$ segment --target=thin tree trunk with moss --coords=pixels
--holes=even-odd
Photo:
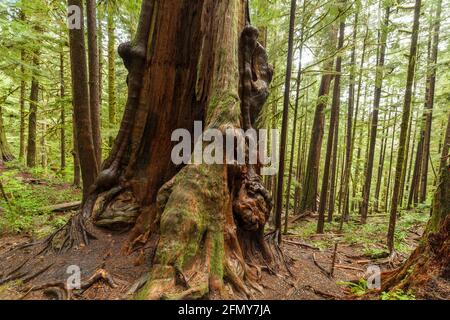
[[[383,21],[381,25],[381,30],[379,48],[379,57],[376,68],[375,90],[374,97],[372,118],[370,134],[369,149],[365,175],[366,177],[363,189],[363,197],[360,209],[361,222],[364,224],[367,218],[371,186],[372,182],[373,164],[374,160],[375,148],[377,134],[378,118],[378,114],[380,105],[382,85],[384,76],[384,72],[383,70],[385,61],[388,33],[390,11],[390,7],[386,6]]]
[[[284,92],[283,110],[280,145],[279,160],[279,166],[277,184],[277,200],[275,204],[275,225],[277,232],[277,241],[281,244],[282,234],[281,236],[282,220],[282,208],[284,185],[285,161],[286,154],[287,136],[288,128],[289,124],[288,120],[290,103],[290,86],[292,70],[293,47],[294,43],[293,42],[295,22],[296,0],[291,0],[290,16],[289,29],[288,50]],[[286,194],[287,203],[286,206],[286,223],[288,216],[288,211],[289,194]],[[292,143],[294,146],[294,138]],[[292,174],[290,170],[288,174]],[[294,131],[295,129],[295,123],[294,125]],[[292,159],[292,152],[291,157]]]
[[[100,130],[101,126],[100,121],[99,84],[99,58],[98,45],[96,0],[86,0],[87,32],[88,54],[88,72],[89,94],[89,99],[91,123],[93,141],[97,164],[99,169],[102,161],[101,134]]]
[[[30,101],[28,119],[28,132],[27,155],[27,161],[26,163],[28,167],[35,167],[36,163],[36,152],[37,119],[37,115],[39,92],[39,83],[37,78],[38,76],[35,70],[39,68],[39,52],[35,51],[32,58],[33,66],[36,69],[32,71],[32,75],[30,93]]]
[[[426,81],[428,88],[426,91],[425,104],[426,115],[424,132],[423,159],[421,175],[421,185],[419,199],[420,203],[426,201],[426,196],[428,177],[428,165],[430,154],[430,143],[432,127],[432,116],[434,101],[436,82],[436,69],[438,54],[440,24],[442,8],[442,0],[439,0],[437,4],[436,15],[434,19],[433,36],[431,54],[429,61],[427,72],[427,77]]]
[[[77,187],[81,187],[81,171],[79,158],[78,151],[78,144],[77,139],[76,124],[74,114],[74,109],[72,105],[72,138],[73,144],[72,148],[73,164],[74,167],[73,172],[73,185]]]
[[[115,51],[115,29],[114,12],[113,5],[109,3],[107,5],[107,25],[108,47],[108,108],[109,130],[112,131],[115,125],[116,121],[116,92],[115,59],[116,56]],[[110,132],[109,139],[109,145],[112,146],[113,144],[113,137]]]
[[[98,20],[97,24],[98,38],[98,50],[99,62],[98,66],[99,70],[98,75],[99,85],[98,83],[99,89],[99,105],[100,119],[100,123],[101,125],[101,120],[103,97],[103,77],[104,55],[104,49],[103,44],[104,32],[103,25],[104,11],[103,6],[99,6],[98,9]]]
[[[296,96],[294,112],[293,127],[291,144],[289,166],[287,186],[286,194],[285,211],[284,234],[287,234],[288,226],[291,186],[293,171],[294,155],[297,127],[299,100],[299,95],[301,79],[301,62],[299,62],[296,83]],[[286,130],[285,134],[287,135],[288,127],[288,113],[290,102],[290,84],[292,69],[292,64],[294,40],[295,15],[296,13],[296,0],[292,0],[291,3],[290,22],[288,51],[287,68],[285,83],[284,103],[284,107],[286,110],[286,114],[283,113],[283,120],[285,119],[284,116],[286,116]],[[280,176],[284,176],[283,172],[284,170],[284,161],[282,161],[279,172]],[[302,44],[300,44],[299,55],[301,58],[302,54]],[[286,144],[287,142],[287,137],[284,137]],[[283,142],[283,130],[282,132],[282,144]],[[284,159],[285,155],[280,156]],[[282,150],[284,154],[286,150]],[[283,171],[280,171],[282,167]]]
[[[377,176],[375,192],[375,197],[373,206],[374,208],[374,212],[378,212],[379,210],[380,197],[381,183],[383,176],[383,172],[387,145],[388,127],[392,109],[392,105],[393,104],[389,105],[390,111],[389,109],[389,114],[384,116],[382,136],[382,140],[380,150],[380,155],[379,159]]]
[[[410,157],[410,152],[412,155],[413,151],[413,150],[410,150],[411,140],[412,124],[414,116],[414,112],[412,111],[410,119],[408,126],[408,130],[407,137],[405,155],[405,165],[403,169],[401,181],[399,200],[399,206],[402,207],[404,198],[405,190],[406,177],[409,167],[410,165],[411,167],[411,162],[408,160],[412,157]],[[414,83],[414,90],[413,97],[415,96],[416,86]],[[413,99],[413,105],[414,103],[414,97]],[[414,150],[414,145],[413,144],[413,148]]]
[[[332,219],[334,213],[335,207],[335,203],[336,201],[335,196],[337,188],[337,184],[338,176],[337,169],[340,165],[340,158],[338,157],[339,143],[339,120],[340,116],[339,111],[336,116],[336,122],[333,135],[334,137],[332,156],[331,163],[331,172],[330,187],[328,204],[328,217],[332,217],[329,219]]]
[[[348,95],[347,125],[346,143],[345,166],[343,172],[342,188],[340,190],[340,197],[344,202],[342,212],[345,217],[349,217],[349,209],[348,204],[349,202],[350,178],[353,156],[354,138],[355,138],[353,126],[354,124],[353,116],[357,118],[358,114],[356,109],[355,115],[353,115],[354,111],[355,97],[355,79],[356,57],[356,52],[358,28],[358,22],[359,14],[355,13],[353,25],[353,33],[352,40],[353,48],[351,53],[350,62],[349,90]],[[332,217],[328,216],[328,221],[332,222]]]
[[[20,52],[21,65],[20,66],[21,81],[20,90],[20,118],[19,141],[19,160],[23,160],[25,153],[26,148],[25,145],[25,125],[26,127],[25,118],[26,118],[25,111],[25,99],[26,93],[25,70],[25,51],[23,48]],[[21,20],[25,22],[25,16],[23,12],[21,12]]]
[[[317,198],[318,178],[322,143],[324,131],[324,126],[325,116],[324,111],[328,102],[328,97],[333,70],[334,58],[330,58],[324,62],[323,69],[316,107],[311,132],[310,144],[309,148],[307,164],[302,189],[302,195],[299,210],[301,212],[316,211],[317,207]],[[330,28],[329,33],[329,49],[327,50],[327,54],[331,54],[335,49],[335,45],[337,36],[337,32],[336,28]]]
[[[88,74],[85,45],[84,27],[82,23],[81,29],[69,29],[69,36],[70,53],[72,82],[72,91],[77,142],[77,152],[80,164],[83,186],[83,200],[89,194],[90,188],[93,184],[98,174],[98,168],[96,152],[92,131],[92,120],[90,110],[88,80]],[[78,6],[82,10],[83,6],[81,0],[68,0],[69,6],[72,5]]]
[[[417,130],[418,127],[417,122],[417,116],[415,117],[414,126],[414,131],[412,137],[412,145],[410,154],[409,158],[408,173],[406,178],[405,176],[405,184],[403,197],[403,201],[407,201],[405,202],[408,203],[408,200],[407,191],[408,193],[411,187],[410,183],[413,169],[413,163],[415,151],[416,144]],[[414,118],[414,112],[411,117],[412,118]],[[402,203],[399,204],[402,205]]]
[[[61,172],[65,173],[64,172],[66,167],[66,133],[65,128],[66,124],[65,105],[65,95],[64,64],[64,56],[63,47],[61,47],[60,52],[60,162]]]
[[[385,194],[385,200],[384,207],[386,212],[388,211],[388,207],[390,191],[391,181],[392,170],[393,162],[394,149],[395,135],[397,124],[397,113],[395,110],[394,115],[394,121],[391,140],[390,153],[389,164],[388,171],[388,175],[386,181],[387,181],[386,185]]]
[[[334,84],[329,129],[326,152],[325,159],[324,170],[322,180],[322,186],[320,196],[318,213],[319,213],[317,228],[317,233],[324,233],[325,212],[327,203],[328,187],[331,183],[331,189],[334,189],[334,180],[329,181],[331,159],[334,154],[333,149],[338,147],[336,143],[338,134],[338,128],[337,124],[339,120],[338,116],[340,107],[340,83],[342,63],[342,52],[339,52],[343,49],[345,30],[345,19],[341,18],[339,26],[339,38],[337,48],[338,54],[336,61]]]
[[[0,164],[4,162],[5,161],[10,161],[14,159],[14,157],[12,153],[9,145],[6,138],[6,134],[3,121],[3,119],[2,108],[0,104]]]
[[[415,0],[414,18],[409,59],[407,77],[402,117],[401,128],[398,150],[397,161],[394,179],[394,184],[390,212],[390,216],[387,240],[388,249],[392,254],[394,251],[394,237],[397,214],[401,177],[404,163],[405,153],[406,137],[411,109],[412,89],[414,78],[414,74],[417,56],[417,47],[420,19],[421,0]]]

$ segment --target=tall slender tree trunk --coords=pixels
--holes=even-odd
[[[389,18],[390,12],[390,7],[386,6],[383,21],[381,25],[381,31],[379,47],[379,58],[377,62],[376,71],[375,88],[373,108],[369,146],[369,150],[367,158],[366,173],[366,177],[363,189],[363,197],[360,209],[361,222],[366,223],[368,211],[370,192],[372,181],[373,165],[374,161],[375,147],[377,134],[378,118],[381,97],[381,93],[384,74],[383,70],[385,61],[388,33]]]
[[[397,124],[397,113],[395,110],[394,115],[394,121],[391,140],[390,153],[389,163],[388,172],[385,195],[385,202],[384,206],[386,213],[388,210],[389,196],[390,194],[391,178],[393,162],[394,149],[395,135]]]
[[[333,70],[334,58],[330,58],[324,62],[323,69],[316,107],[311,132],[310,145],[308,155],[307,165],[302,190],[302,195],[300,205],[300,212],[312,211],[316,211],[317,207],[317,196],[318,178],[322,143],[324,131],[324,124],[325,118],[324,111],[328,102],[328,97]],[[328,54],[334,53],[337,34],[337,29],[332,27],[329,31],[329,44],[330,48],[327,53]]]
[[[405,201],[408,203],[407,191],[408,193],[412,185],[410,185],[411,177],[413,169],[413,162],[415,151],[415,146],[417,134],[417,127],[418,129],[417,120],[417,116],[415,117],[414,126],[414,131],[412,137],[412,145],[410,154],[409,159],[409,163],[407,176],[405,179],[405,186],[403,198],[404,202]],[[414,112],[411,117],[412,118],[414,118]]]
[[[324,229],[325,215],[326,204],[327,204],[328,187],[330,183],[329,179],[331,158],[333,154],[333,145],[337,149],[338,126],[337,126],[340,103],[340,84],[342,64],[342,50],[344,42],[345,30],[345,19],[341,17],[339,28],[339,37],[337,49],[338,53],[336,60],[336,66],[335,71],[336,73],[334,81],[333,96],[331,109],[330,122],[324,168],[321,192],[318,212],[319,214],[317,228],[317,233],[323,233]],[[331,184],[334,184],[334,180],[331,180]],[[330,200],[334,202],[334,199]]]
[[[98,167],[94,142],[92,132],[92,122],[89,101],[88,74],[86,56],[84,29],[83,24],[80,29],[69,29],[69,35],[70,53],[72,80],[72,91],[77,141],[77,153],[79,158],[83,185],[83,194],[85,199],[98,174]],[[81,15],[83,16],[82,10],[83,5],[81,0],[68,0],[68,4],[78,6],[81,10]]]
[[[338,175],[337,168],[340,167],[340,157],[338,157],[339,143],[339,120],[340,116],[339,112],[337,112],[335,124],[334,132],[333,136],[334,138],[331,163],[331,169],[330,167],[331,173],[330,186],[328,206],[328,216],[333,217],[336,199],[335,200],[335,195],[337,187]]]
[[[115,78],[116,80],[115,71],[115,31],[114,10],[112,4],[108,3],[107,6],[107,24],[108,46],[108,108],[109,130],[112,131],[115,125],[116,121],[116,89]],[[109,145],[112,146],[113,142],[113,136],[109,135]]]
[[[76,124],[73,104],[72,106],[72,142],[73,140],[72,152],[74,169],[73,176],[73,185],[77,187],[81,187],[81,171],[78,150],[77,133]]]
[[[37,115],[39,92],[39,84],[37,71],[35,70],[39,68],[39,54],[36,50],[33,54],[32,61],[34,69],[32,73],[31,85],[30,92],[30,103],[28,119],[28,132],[27,155],[27,167],[36,167],[36,159],[37,119]]]
[[[378,212],[379,208],[380,198],[381,183],[383,175],[384,164],[387,145],[387,138],[389,130],[388,127],[389,122],[392,108],[392,102],[389,106],[389,114],[384,116],[383,126],[382,141],[380,149],[380,154],[378,168],[377,178],[375,191],[374,208],[374,212]]]
[[[65,127],[66,123],[65,106],[65,94],[64,63],[64,54],[63,47],[61,47],[60,56],[60,114],[60,162],[61,172],[65,173],[64,172],[66,167],[66,131]]]
[[[88,72],[89,94],[89,99],[91,124],[96,161],[99,169],[102,161],[101,134],[100,127],[101,129],[100,118],[100,105],[99,100],[100,96],[99,91],[99,56],[98,47],[96,1],[94,0],[86,0],[87,31],[88,45]]]
[[[422,162],[420,195],[419,196],[419,201],[423,203],[426,199],[426,195],[428,178],[428,165],[430,154],[430,142],[432,127],[432,115],[434,103],[436,80],[436,69],[438,54],[440,24],[442,8],[442,0],[437,1],[436,15],[434,21],[433,36],[431,54],[428,67],[426,81],[428,88],[426,91],[425,103],[426,117],[425,121],[424,138]]]
[[[300,97],[300,88],[302,77],[302,66],[301,59],[303,51],[303,18],[302,20],[302,25],[301,29],[302,35],[300,36],[299,59],[298,69],[296,81],[296,91],[295,102],[294,115],[292,137],[292,141],[290,153],[290,158],[288,180],[286,198],[286,203],[285,207],[286,209],[284,229],[284,234],[287,234],[288,228],[288,222],[290,201],[291,187],[295,149],[295,143],[297,136],[297,127]],[[298,143],[298,148],[301,144],[301,134]],[[303,13],[304,15],[305,2],[304,0]],[[300,128],[301,126],[301,120],[300,122]],[[294,201],[295,203],[295,196]],[[301,133],[301,127],[300,130]],[[297,169],[298,172],[298,166]]]
[[[422,162],[423,152],[424,136],[423,125],[423,121],[421,121],[421,126],[419,134],[419,141],[417,145],[416,155],[415,160],[413,174],[411,180],[409,194],[408,198],[407,209],[410,209],[413,205],[415,206],[418,202],[418,195],[420,176]],[[421,120],[423,120],[423,116],[422,118]]]
[[[414,78],[414,74],[417,55],[417,47],[420,19],[421,0],[415,0],[414,21],[412,32],[411,43],[409,58],[407,78],[404,101],[400,135],[396,167],[394,179],[394,184],[390,212],[390,217],[387,241],[388,248],[391,253],[394,252],[394,237],[397,214],[398,201],[401,178],[404,163],[407,129],[411,110],[412,89]]]
[[[104,31],[103,27],[104,9],[101,8],[103,7],[99,7],[98,10],[98,28],[97,26],[98,34],[98,43],[99,69],[98,76],[99,74],[99,105],[100,119],[100,123],[101,125],[101,120],[103,97],[103,77],[104,55],[104,49],[103,45]]]
[[[277,200],[275,209],[276,223],[276,228],[278,236],[278,243],[281,243],[282,235],[281,236],[282,214],[282,207],[284,184],[285,162],[287,139],[289,110],[290,102],[290,86],[292,70],[293,42],[295,22],[296,0],[291,0],[289,29],[288,50],[286,73],[285,80],[285,86],[283,106],[283,111],[280,146],[278,179],[277,184]],[[289,194],[286,194],[287,202],[289,201]],[[288,212],[286,210],[286,221],[287,221]],[[288,203],[285,208],[288,210]],[[294,138],[292,142],[294,146]],[[291,157],[292,159],[292,152]]]
[[[342,187],[340,191],[340,198],[344,200],[343,212],[344,217],[348,217],[349,215],[348,201],[350,186],[350,175],[353,157],[354,133],[353,125],[354,123],[353,117],[355,100],[355,78],[356,56],[356,52],[358,28],[358,20],[359,16],[357,11],[354,17],[352,42],[353,46],[350,59],[350,69],[349,86],[348,99],[346,143],[345,166],[343,172],[343,176]],[[332,217],[328,216],[328,221],[332,221]],[[355,114],[355,120],[357,116],[357,111]]]
[[[4,162],[5,161],[10,161],[14,159],[14,157],[10,149],[10,147],[8,143],[6,138],[6,134],[3,121],[3,119],[2,108],[0,104],[0,164]]]
[[[409,166],[411,166],[411,162],[408,160],[412,158],[410,156],[410,152],[412,155],[413,151],[413,150],[410,149],[411,142],[412,124],[414,116],[414,113],[412,109],[410,120],[408,125],[408,129],[406,145],[405,154],[405,161],[406,159],[405,165],[403,169],[401,181],[399,200],[399,206],[402,207],[404,198],[406,177],[408,170]],[[414,105],[414,100],[416,89],[416,79],[414,83],[413,96],[413,107]],[[413,144],[413,148],[414,150],[414,146]],[[414,141],[414,136],[413,139]]]
[[[26,125],[25,120],[26,116],[25,107],[26,87],[25,76],[25,51],[23,48],[20,53],[21,61],[20,72],[21,76],[20,93],[20,118],[19,141],[19,160],[23,160],[25,153],[26,148],[25,143],[25,127]],[[23,20],[26,18],[22,12],[22,14]]]

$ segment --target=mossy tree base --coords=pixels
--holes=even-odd
[[[389,291],[401,290],[405,292],[412,290],[417,297],[429,299],[450,299],[450,165],[441,169],[441,175],[440,182],[436,191],[432,209],[432,215],[429,221],[422,239],[419,245],[403,265],[398,269],[382,274],[382,291]]]

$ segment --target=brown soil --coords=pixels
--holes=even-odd
[[[79,296],[74,295],[72,299],[127,299],[132,296],[126,294],[131,286],[144,276],[150,268],[152,254],[149,249],[149,244],[129,255],[123,254],[121,246],[127,235],[102,232],[98,240],[92,241],[89,246],[58,255],[52,253],[20,271],[11,275],[18,275],[25,272],[22,278],[33,276],[30,280],[23,283],[14,281],[5,284],[7,290],[0,290],[0,299],[48,299],[41,290],[33,292],[32,288],[56,281],[64,282],[70,275],[66,272],[69,265],[79,265],[82,273],[82,282],[89,278],[96,270],[105,269],[117,285],[114,289],[102,280],[97,282]],[[352,299],[345,286],[336,283],[340,281],[355,281],[363,277],[367,266],[373,262],[361,254],[360,247],[344,245],[339,246],[336,262],[337,267],[332,278],[325,274],[331,267],[332,249],[321,251],[309,245],[305,245],[302,239],[290,236],[285,238],[283,245],[283,252],[293,260],[289,268],[292,275],[282,267],[275,273],[263,270],[260,284],[264,287],[264,292],[255,292],[254,299],[289,299],[298,300],[321,299]],[[7,276],[15,267],[21,265],[33,250],[22,249],[8,255],[7,251],[18,244],[29,242],[28,238],[21,236],[8,236],[0,239],[0,256],[7,256],[0,261],[0,278]],[[41,274],[34,275],[47,267],[50,268]],[[231,298],[241,298],[237,294]]]

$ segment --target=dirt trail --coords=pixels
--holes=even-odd
[[[338,251],[335,273],[332,279],[320,269],[329,270],[331,263],[332,250],[320,251],[309,245],[304,245],[303,240],[295,237],[290,237],[283,244],[283,251],[294,260],[290,266],[291,274],[281,268],[278,274],[272,274],[266,270],[262,271],[261,285],[265,288],[263,293],[255,292],[255,299],[309,300],[314,299],[352,299],[346,287],[336,282],[357,280],[363,277],[365,273],[366,265],[371,263],[370,259],[364,259],[353,247],[343,246]],[[116,288],[112,288],[103,280],[96,283],[80,296],[74,296],[73,299],[120,299],[127,298],[126,294],[132,284],[145,274],[150,267],[150,255],[145,249],[139,250],[128,256],[121,254],[121,242],[125,235],[115,235],[110,239],[107,234],[102,240],[94,241],[90,246],[59,256],[50,255],[52,263],[49,271],[37,276],[27,283],[23,284],[12,282],[0,288],[0,299],[47,299],[42,291],[36,292],[31,291],[23,298],[24,294],[34,286],[38,286],[58,279],[62,281],[68,277],[67,266],[73,264],[81,266],[83,280],[87,278],[100,268],[105,268],[116,284]],[[29,241],[25,236],[5,236],[0,239],[0,255],[6,251],[14,245]],[[32,270],[28,270],[30,274],[46,267],[50,261],[43,261],[38,265],[34,265]],[[18,252],[8,259],[14,259],[18,266],[25,257]],[[103,256],[94,253],[98,252],[106,252]],[[239,294],[233,297],[240,300]],[[361,264],[361,260],[368,261]],[[1,268],[6,274],[7,270]],[[0,265],[8,261],[2,261]]]

